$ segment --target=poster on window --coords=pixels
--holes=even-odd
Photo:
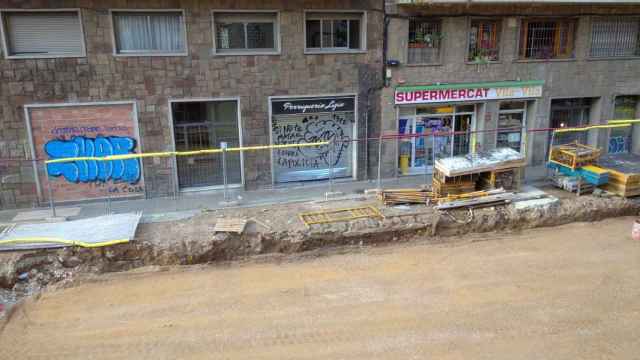
[[[339,98],[313,98],[272,100],[272,143],[277,145],[286,144],[305,144],[323,142],[331,142],[327,145],[294,147],[274,150],[273,157],[274,179],[276,183],[328,179],[333,168],[333,178],[353,177],[353,159],[355,147],[353,142],[355,131],[355,97],[343,97]]]

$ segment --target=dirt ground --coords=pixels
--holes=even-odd
[[[593,223],[577,223],[554,228],[534,229],[518,234],[475,234],[457,242],[437,245],[421,243],[335,250],[332,255],[317,257],[293,255],[278,263],[271,260],[212,267],[153,268],[102,276],[70,288],[47,292],[16,310],[0,335],[0,359],[187,359],[579,359],[632,359],[640,354],[640,244],[629,237],[633,218],[625,217]]]

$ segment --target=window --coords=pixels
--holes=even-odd
[[[592,23],[590,56],[595,57],[640,56],[640,19],[628,17],[614,17],[610,18],[595,18]]]
[[[306,50],[311,51],[357,51],[364,50],[364,13],[315,13],[311,12],[306,14]]]
[[[522,21],[522,25],[520,31],[520,42],[519,55],[521,59],[563,59],[572,58],[574,54],[575,28],[577,23],[575,19],[528,19]]]
[[[470,25],[469,38],[468,61],[473,62],[483,62],[497,61],[499,58],[499,49],[500,27],[499,21],[483,20],[472,20]]]
[[[627,153],[631,151],[632,137],[633,130],[631,126],[628,127],[610,128],[608,147],[608,153]],[[614,113],[614,120],[624,120],[635,119],[637,114],[640,96],[618,96],[615,98]]]
[[[112,13],[113,17],[113,21],[115,44],[115,50],[117,54],[152,55],[156,54],[163,55],[186,55],[186,46],[185,27],[183,13],[179,11],[135,12],[116,11]]]
[[[440,49],[442,36],[441,31],[441,22],[437,20],[410,19],[409,25],[408,57],[407,62],[410,64],[431,64],[440,62]]]
[[[4,48],[6,56],[10,58],[31,57],[85,57],[85,51],[83,35],[79,11],[8,11],[2,13],[2,17],[4,29]]]
[[[215,39],[215,53],[227,53],[259,52],[274,53],[278,51],[278,15],[274,12],[263,12],[254,13],[244,12],[239,13],[219,12],[215,12],[214,17]]]
[[[521,150],[522,134],[523,128],[525,125],[525,116],[526,102],[500,102],[498,125],[496,148],[508,147],[520,152]]]
[[[551,109],[550,124],[552,128],[557,128],[580,127],[587,126],[590,122],[591,99],[587,98],[575,98],[573,99],[560,99],[552,100],[551,105]],[[554,145],[565,144],[577,141],[582,144],[587,144],[588,134],[586,130],[577,132],[555,133]],[[553,136],[549,134],[550,139]]]
[[[242,146],[239,131],[239,106],[237,100],[181,101],[171,101],[175,147],[176,151],[192,151],[215,148],[220,148],[223,141],[229,148]],[[204,156],[176,157],[178,180],[178,184],[181,189],[224,185],[222,155],[218,153]],[[227,170],[227,180],[229,184],[242,184],[242,164],[240,152],[228,152],[225,156],[225,163]]]

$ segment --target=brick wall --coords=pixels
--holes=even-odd
[[[82,58],[14,60],[0,59],[0,158],[28,159],[27,133],[22,105],[36,103],[135,100],[138,105],[140,134],[143,151],[163,151],[172,149],[168,99],[205,98],[240,96],[244,145],[269,144],[268,97],[288,94],[297,96],[339,93],[358,93],[364,99],[369,90],[362,87],[379,82],[366,79],[379,78],[382,58],[382,23],[381,2],[373,0],[312,1],[258,0],[127,1],[111,0],[60,0],[53,2],[37,0],[14,1],[0,0],[0,8],[37,8],[51,6],[62,8],[81,8],[88,57]],[[176,57],[113,57],[112,36],[109,8],[128,8],[151,9],[160,8],[185,9],[189,55]],[[211,56],[212,40],[211,9],[271,9],[280,11],[281,54],[270,56]],[[363,53],[304,55],[303,9],[354,9],[367,11],[367,51]],[[34,180],[27,170],[30,162],[2,162],[3,175],[23,174],[18,183],[4,182],[0,185],[0,207],[35,204],[37,200],[31,190],[28,195],[19,189],[25,183],[32,189]],[[147,192],[152,196],[165,194],[171,190],[169,161],[148,159],[144,164]],[[245,154],[245,182],[250,189],[271,183],[269,152]],[[364,108],[359,107],[359,123],[363,121]],[[370,112],[369,122],[375,121],[375,112]]]
[[[30,108],[29,113],[36,159],[49,159],[53,158],[126,154],[138,152],[139,144],[133,104],[122,105],[78,106],[64,107]],[[49,165],[50,183],[44,171],[44,164],[39,162],[38,175],[44,198],[48,199],[47,188],[51,186],[54,199],[59,202],[111,197],[141,196],[144,192],[144,182],[140,172],[135,170],[140,168],[140,160],[119,160],[111,162],[80,161],[54,165]],[[113,150],[123,140],[134,145],[130,149]],[[130,171],[131,177],[124,176],[124,171]],[[55,155],[56,146],[59,152],[60,156]]]

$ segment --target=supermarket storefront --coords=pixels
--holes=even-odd
[[[398,134],[407,136],[398,142],[398,168],[402,175],[422,174],[431,168],[435,159],[450,156],[465,155],[477,150],[476,137],[471,135],[476,131],[494,129],[504,129],[495,132],[490,144],[483,144],[483,148],[498,147],[511,147],[521,152],[522,145],[522,134],[526,126],[526,109],[528,103],[542,96],[542,81],[504,81],[500,82],[467,83],[415,86],[402,86],[395,88],[394,103],[396,107],[396,120]],[[491,116],[486,114],[496,109],[496,121],[489,123]],[[497,103],[495,107],[488,107],[492,103]]]

